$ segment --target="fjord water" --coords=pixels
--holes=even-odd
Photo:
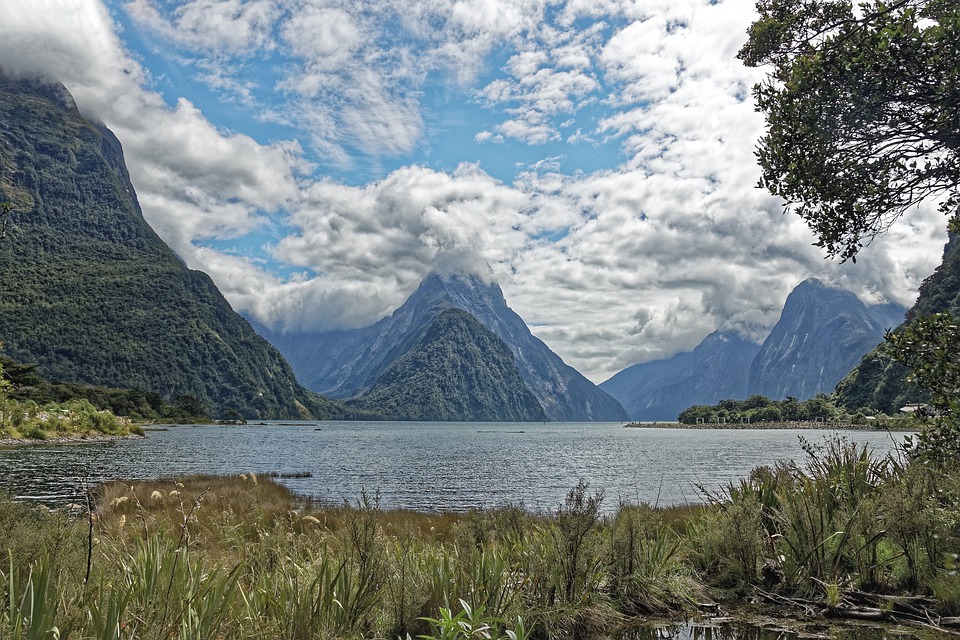
[[[73,500],[82,487],[113,479],[138,479],[199,474],[273,473],[297,494],[329,502],[355,501],[362,491],[379,492],[382,507],[432,511],[459,511],[516,504],[531,510],[553,510],[581,479],[605,493],[605,509],[614,510],[620,500],[665,506],[701,502],[704,498],[698,486],[715,491],[728,482],[746,476],[752,468],[786,459],[803,460],[801,437],[814,444],[838,434],[884,454],[903,441],[903,435],[876,431],[625,428],[622,423],[446,423],[415,422],[302,422],[298,423],[264,423],[239,426],[175,426],[163,431],[148,431],[145,438],[83,444],[53,445],[0,449],[0,487],[17,498],[55,503]]]

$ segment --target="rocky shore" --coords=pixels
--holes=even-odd
[[[35,438],[0,438],[0,447],[15,447],[49,445],[80,444],[84,444],[107,441],[141,438],[145,436],[139,434],[131,433],[123,435],[91,434],[75,435],[65,436],[59,435],[41,439]]]

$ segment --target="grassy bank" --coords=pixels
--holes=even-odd
[[[21,401],[0,397],[0,445],[22,444],[26,441],[38,442],[143,435],[142,429],[128,419],[116,416],[112,412],[98,409],[86,400],[76,400],[60,403],[53,402],[42,405],[29,401]]]
[[[667,510],[623,504],[611,515],[601,515],[602,496],[580,484],[552,514],[532,514],[515,507],[465,514],[429,514],[382,510],[368,494],[349,506],[306,505],[269,479],[250,476],[110,484],[95,491],[91,514],[71,515],[0,501],[0,530],[6,531],[7,560],[2,566],[0,637],[41,638],[56,626],[61,638],[379,638],[417,637],[574,638],[606,633],[643,616],[694,612],[716,599],[738,602],[747,597],[806,606],[829,615],[868,611],[878,619],[908,619],[911,611],[935,621],[960,614],[960,581],[953,566],[960,543],[960,475],[952,469],[875,457],[848,443],[833,441],[810,447],[807,467],[787,463],[757,470],[703,507]]]

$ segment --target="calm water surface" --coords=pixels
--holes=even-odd
[[[380,492],[382,507],[424,510],[460,510],[518,504],[532,510],[553,510],[580,479],[605,492],[605,507],[612,511],[620,500],[665,505],[702,502],[701,486],[714,490],[749,473],[752,468],[782,459],[803,459],[800,436],[818,443],[826,436],[840,434],[884,453],[902,441],[904,435],[873,431],[777,430],[624,428],[621,423],[496,423],[306,422],[229,426],[177,426],[165,431],[149,431],[146,438],[102,443],[40,446],[0,449],[0,486],[16,497],[56,503],[73,499],[79,487],[112,479],[137,479],[192,474],[279,473],[279,481],[299,494],[326,501],[355,501],[362,489]]]

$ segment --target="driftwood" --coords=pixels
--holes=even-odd
[[[933,609],[935,603],[932,599],[924,597],[896,596],[886,596],[853,590],[845,591],[836,606],[831,606],[822,600],[814,600],[796,597],[790,597],[755,588],[757,595],[766,602],[802,609],[808,615],[839,619],[849,619],[919,626],[934,629],[941,632],[960,634],[960,618],[939,616]]]

